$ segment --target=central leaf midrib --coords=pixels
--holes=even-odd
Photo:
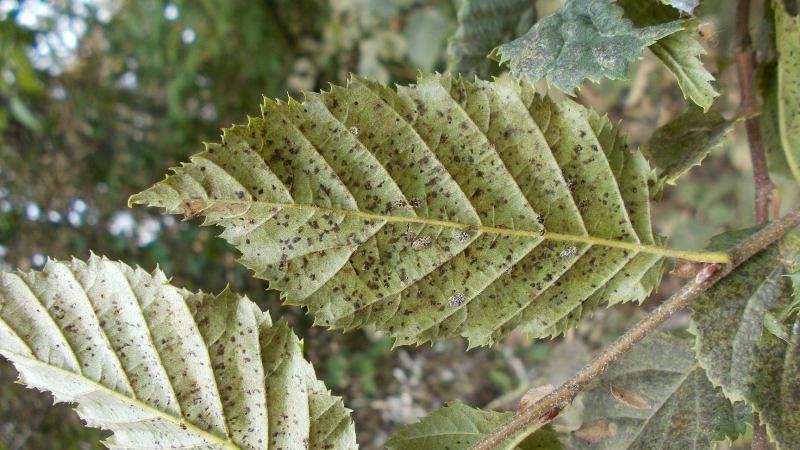
[[[739,317],[739,321],[731,341],[730,367],[726,372],[730,386],[747,393],[748,387],[739,384],[735,380],[747,379],[747,372],[751,364],[756,357],[755,352],[750,353],[748,360],[743,360],[748,354],[747,349],[752,343],[752,336],[749,336],[745,325],[754,323],[758,324],[763,322],[763,316],[772,305],[765,305],[768,307],[763,309],[762,302],[763,291],[769,288],[769,284],[775,283],[775,278],[780,276],[784,268],[779,264],[766,274],[763,279],[757,283],[752,292],[745,301]],[[757,322],[745,321],[745,318],[759,315],[760,312],[762,316]]]
[[[546,240],[578,242],[614,248],[618,248],[668,257],[686,259],[699,262],[716,263],[731,263],[730,255],[726,252],[709,252],[673,249],[658,246],[596,237],[589,235],[577,235],[553,232],[506,228],[502,226],[492,226],[469,224],[417,216],[401,216],[385,215],[363,211],[336,208],[305,204],[273,202],[261,200],[207,199],[186,199],[183,203],[190,202],[208,205],[203,210],[207,209],[216,204],[239,205],[252,205],[256,204],[274,208],[304,210],[308,210],[359,217],[392,223],[415,223],[461,230],[506,236],[527,237]]]
[[[48,364],[33,357],[6,350],[3,350],[3,354],[13,360],[24,360],[31,364],[45,367],[48,369],[63,373],[65,377],[78,378],[81,382],[93,385],[97,391],[102,391],[127,403],[151,413],[156,416],[186,429],[226,449],[237,450],[241,449],[236,444],[201,428],[182,418],[175,416],[134,398],[129,397],[89,378],[81,374],[72,372],[57,366]]]
[[[655,407],[651,407],[650,410],[654,412],[645,419],[634,436],[634,439],[630,442],[635,443],[640,438],[650,422],[654,417],[658,415],[661,410],[676,393],[691,375],[698,369],[703,370],[696,361],[685,373],[680,374],[680,377],[678,381],[672,384],[672,389],[669,391],[667,396]],[[670,373],[676,373],[675,371]]]

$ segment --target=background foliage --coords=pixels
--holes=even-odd
[[[465,351],[465,343],[456,338],[427,347],[407,347],[390,352],[391,340],[376,331],[342,333],[312,327],[299,308],[278,308],[280,300],[233,261],[238,254],[212,230],[188,225],[152,210],[123,208],[128,197],[155,182],[164,170],[200,150],[200,141],[218,141],[219,128],[259,112],[259,95],[282,98],[307,90],[327,89],[330,82],[343,83],[351,72],[388,82],[409,83],[419,74],[454,66],[447,58],[448,37],[455,34],[462,2],[446,0],[208,0],[167,2],[158,0],[24,1],[0,0],[0,263],[5,270],[43,267],[44,256],[88,258],[89,250],[150,269],[158,265],[182,287],[218,292],[227,282],[271,312],[273,318],[285,318],[306,340],[305,355],[322,379],[354,411],[362,447],[379,448],[393,430],[454,399],[502,410],[511,409],[530,386],[563,381],[594,352],[646,312],[627,305],[601,310],[560,339],[534,342],[514,333],[493,348]],[[670,246],[700,248],[711,235],[752,223],[750,167],[743,130],[736,127],[720,145],[713,145],[703,165],[686,173],[676,187],[666,186],[662,204],[653,212],[658,234],[673,236]],[[673,74],[649,49],[626,70],[631,82],[607,80],[586,85],[576,93],[580,101],[621,120],[633,146],[645,142],[654,131],[690,108]],[[69,407],[51,408],[47,396],[13,385],[14,371],[3,361],[0,376],[0,444],[5,448],[95,448],[101,433],[83,428]],[[735,73],[729,52],[733,18],[722,0],[705,0],[697,10],[701,26],[680,32],[695,34],[708,52],[703,63],[718,80],[721,96],[711,109],[732,118],[738,103]],[[575,430],[582,420],[580,407],[557,418],[556,430]],[[644,307],[665,297],[681,283],[669,276]],[[538,18],[554,10],[559,1],[536,1]],[[765,56],[775,57],[767,39],[756,40]],[[669,327],[684,328],[689,320],[687,314],[677,316]],[[753,20],[755,37],[764,36],[764,20]],[[508,24],[507,39],[518,35],[517,24]],[[502,71],[492,63],[480,70],[498,73]],[[784,205],[796,201],[791,195],[783,195]]]

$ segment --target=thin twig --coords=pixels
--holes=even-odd
[[[767,222],[772,199],[774,187],[769,176],[764,145],[757,116],[759,109],[755,88],[754,74],[755,68],[755,58],[749,30],[749,22],[750,0],[739,0],[737,7],[735,45],[734,50],[740,89],[741,101],[740,105],[741,111],[745,118],[745,126],[749,143],[755,186],[755,216],[757,224]]]
[[[538,401],[513,416],[506,422],[486,436],[474,446],[472,450],[491,450],[524,430],[536,429],[536,424],[550,421],[585,387],[594,379],[603,373],[609,365],[616,361],[635,344],[655,330],[665,321],[675,313],[688,305],[703,292],[732,271],[739,265],[778,239],[800,223],[800,206],[793,211],[777,221],[771,223],[734,248],[730,252],[732,263],[723,266],[709,277],[704,279],[695,279],[685,285],[595,358],[572,378]]]
[[[735,56],[741,96],[741,111],[746,118],[745,125],[750,149],[755,185],[755,215],[756,223],[765,223],[768,219],[769,212],[773,204],[774,187],[769,177],[763,140],[761,136],[760,125],[756,116],[759,111],[754,86],[754,74],[756,63],[749,28],[750,0],[739,0],[737,5],[736,26]],[[766,429],[760,422],[758,413],[753,412],[753,429],[752,450],[766,450],[767,444]]]
[[[769,442],[764,424],[760,423],[760,419],[758,413],[753,413],[753,433],[751,450],[768,450],[769,446]]]

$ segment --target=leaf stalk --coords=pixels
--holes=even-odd
[[[597,356],[574,376],[549,394],[513,416],[474,445],[471,450],[488,450],[496,448],[508,440],[527,430],[537,428],[535,424],[548,422],[556,417],[560,411],[572,401],[577,394],[638,342],[654,331],[676,312],[684,308],[705,291],[730,273],[741,264],[800,224],[800,206],[783,217],[771,223],[729,251],[731,263],[721,267],[708,278],[692,280],[655,309]]]

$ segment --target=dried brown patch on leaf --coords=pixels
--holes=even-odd
[[[588,442],[596,444],[601,442],[606,439],[613,436],[616,432],[616,424],[611,423],[606,417],[592,422],[584,424],[577,430],[573,433],[575,437]]]
[[[650,409],[651,406],[647,399],[636,393],[630,390],[622,388],[617,386],[611,385],[610,390],[615,399],[626,404],[627,405],[637,409]]]
[[[534,404],[539,400],[552,392],[556,388],[551,384],[544,385],[532,388],[527,391],[520,400],[517,409],[518,412],[522,411],[528,408]]]

